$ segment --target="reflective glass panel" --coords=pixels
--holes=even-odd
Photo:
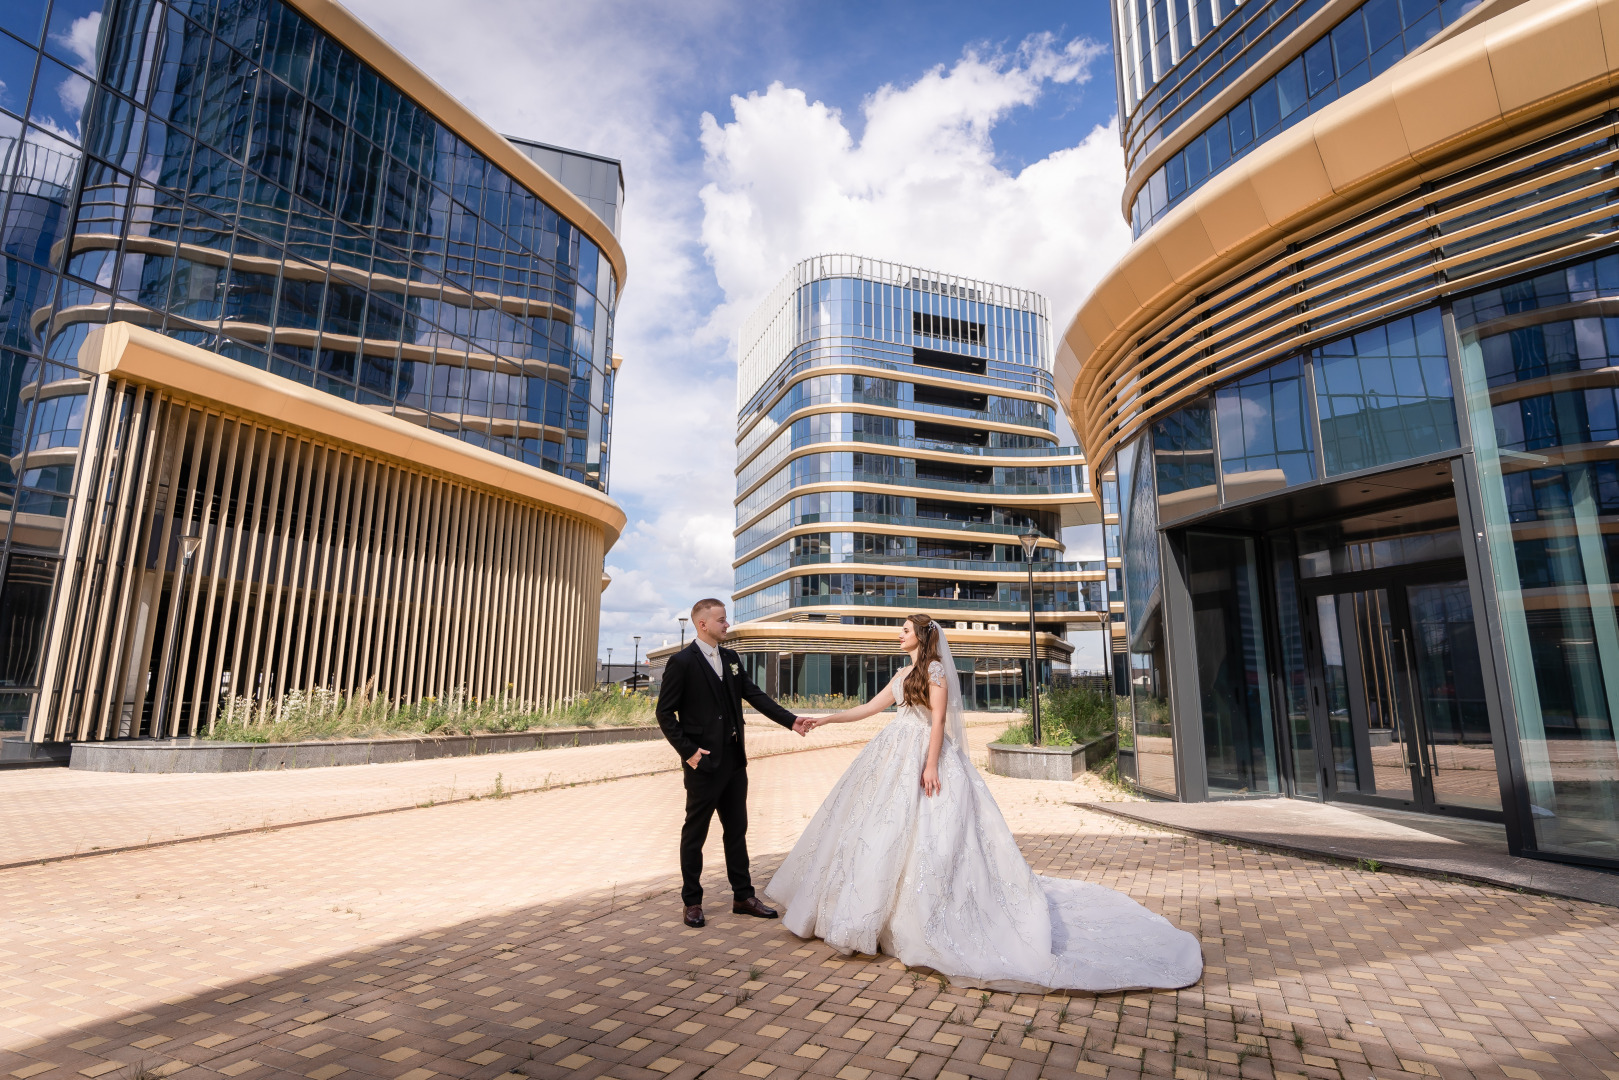
[[[1439,309],[1430,309],[1357,332],[1311,350],[1326,475],[1332,476],[1397,462],[1456,448],[1459,444],[1453,397]]]
[[[1169,695],[1166,650],[1161,639],[1153,642],[1148,652],[1130,652],[1131,701],[1134,720],[1137,779],[1142,789],[1173,797],[1177,791]]]
[[[1325,595],[1316,598],[1317,627],[1321,643],[1326,720],[1332,757],[1331,766],[1337,792],[1354,792],[1360,790],[1351,707],[1351,677],[1359,672],[1350,668],[1351,655],[1346,653],[1342,617],[1347,618],[1350,631],[1347,639],[1353,644],[1356,613],[1353,603],[1339,604],[1348,597]]]
[[[1232,502],[1314,479],[1314,457],[1302,358],[1294,357],[1261,370],[1217,391],[1215,395],[1224,501]]]
[[[1300,576],[1311,578],[1463,557],[1462,538],[1458,530],[1455,498],[1447,496],[1430,502],[1365,513],[1307,527],[1298,532]]]
[[[1213,436],[1209,405],[1206,400],[1186,407],[1152,424],[1150,431],[1157,491],[1159,520],[1169,521],[1211,508],[1217,502]]]
[[[1412,681],[1422,726],[1422,745],[1434,801],[1442,805],[1499,811],[1501,802],[1496,756],[1478,653],[1478,644],[1470,592],[1465,581],[1412,586],[1406,590],[1410,627]]]
[[[1619,257],[1608,256],[1555,270],[1467,297],[1455,306],[1467,407],[1475,441],[1483,515],[1535,842],[1539,849],[1608,860],[1619,857],[1619,621],[1614,594],[1619,563],[1619,460],[1606,411],[1619,382],[1618,353],[1612,346],[1597,298],[1619,295]],[[1542,308],[1555,317],[1536,319]]]
[[[1280,789],[1275,758],[1268,674],[1262,635],[1258,578],[1253,541],[1247,537],[1194,531],[1186,533],[1187,582],[1192,608],[1192,638],[1194,643],[1210,797],[1273,793]]]
[[[1309,706],[1310,682],[1304,642],[1305,627],[1292,565],[1292,547],[1283,540],[1276,543],[1272,560],[1277,616],[1277,632],[1280,644],[1282,700],[1278,704],[1278,712],[1283,715],[1292,757],[1293,793],[1300,796],[1320,797],[1320,770]]]
[[[1123,562],[1128,633],[1132,641],[1142,630],[1148,616],[1160,602],[1160,556],[1158,542],[1156,505],[1152,491],[1151,457],[1145,439],[1139,439],[1119,453],[1119,474],[1131,496],[1125,509]]]

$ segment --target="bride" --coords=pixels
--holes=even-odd
[[[864,748],[834,787],[768,886],[766,894],[783,904],[785,926],[800,937],[820,937],[842,954],[887,952],[909,966],[933,969],[960,985],[1006,990],[1073,989],[1094,992],[1190,986],[1201,978],[1202,958],[1198,940],[1119,892],[1087,882],[1037,876],[1025,861],[996,803],[967,755],[959,681],[948,643],[938,623],[918,613],[901,624],[899,643],[913,661],[865,705],[805,722],[811,726],[857,721],[898,703],[897,715]]]

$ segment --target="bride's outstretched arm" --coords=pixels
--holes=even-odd
[[[896,704],[890,687],[886,687],[863,705],[822,717],[810,718],[809,723],[810,730],[826,724],[852,722],[867,718]]]
[[[931,719],[931,729],[926,761],[921,778],[921,785],[926,795],[930,797],[939,793],[938,763],[944,736],[948,697],[947,689],[942,683],[929,680],[929,699]]]

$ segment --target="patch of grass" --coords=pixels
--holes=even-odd
[[[319,687],[310,691],[291,691],[282,698],[260,703],[241,696],[223,704],[206,738],[222,741],[267,743],[402,736],[515,732],[562,727],[636,726],[654,723],[655,701],[649,696],[599,689],[544,710],[507,698],[470,699],[460,691],[442,699],[429,697],[407,705],[396,705],[363,692],[347,696]]]
[[[1134,794],[1136,790],[1130,779],[1120,773],[1118,757],[1116,751],[1104,759],[1092,769],[1092,773],[1109,786],[1124,794]]]
[[[865,699],[836,694],[816,694],[814,695],[794,695],[778,698],[778,703],[790,711],[842,711],[864,703]]]
[[[1357,860],[1357,865],[1359,869],[1375,873],[1381,871],[1383,865],[1380,860],[1372,859],[1362,858]]]

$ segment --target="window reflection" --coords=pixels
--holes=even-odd
[[[1606,255],[1478,293],[1455,304],[1467,403],[1477,448],[1480,490],[1536,844],[1542,849],[1610,859],[1619,854],[1619,740],[1615,672],[1619,672],[1619,617],[1613,597],[1619,547],[1619,453],[1613,449],[1614,395],[1619,389],[1608,322],[1594,301],[1619,293],[1619,257]],[[1562,317],[1535,321],[1535,312],[1549,308]],[[1591,310],[1584,318],[1568,307],[1584,304]]]
[[[1252,539],[1225,534],[1188,531],[1185,542],[1187,583],[1190,600],[1209,794],[1214,797],[1278,792],[1268,671],[1263,642],[1257,566]]]
[[[1456,448],[1459,444],[1451,382],[1439,309],[1430,309],[1352,334],[1312,349],[1325,469],[1329,476],[1375,467]]]
[[[89,62],[103,5],[97,0],[55,0],[42,59],[0,46],[0,68],[29,75],[4,91],[31,94],[33,128],[0,129],[0,151],[27,159],[27,197],[12,197],[3,242],[8,253],[44,267],[68,232],[67,269],[49,352],[71,359],[89,324],[122,317],[336,395],[384,408],[542,467],[541,444],[563,448],[557,471],[599,488],[610,390],[612,275],[601,271],[599,250],[580,230],[487,161],[292,8],[282,3],[245,4],[228,0],[199,23],[186,5],[108,5],[106,88],[93,96],[78,68]],[[453,337],[483,370],[558,365],[583,367],[552,427],[526,415],[520,379],[460,384],[472,397],[439,397],[427,415],[414,366],[408,379],[396,378],[398,361],[428,365],[435,342]],[[18,267],[27,312],[40,310],[57,288],[43,275],[35,288],[25,264]],[[81,159],[78,142],[88,151],[77,219],[66,213]],[[126,231],[132,237],[115,273],[108,239]],[[491,430],[489,416],[515,421]]]
[[[1151,428],[1152,459],[1155,467],[1159,519],[1168,521],[1211,508],[1217,501],[1212,427],[1209,406],[1206,400],[1186,407],[1154,423]]]
[[[1224,501],[1231,502],[1313,480],[1314,458],[1302,357],[1294,357],[1264,369],[1218,391],[1215,395]]]

